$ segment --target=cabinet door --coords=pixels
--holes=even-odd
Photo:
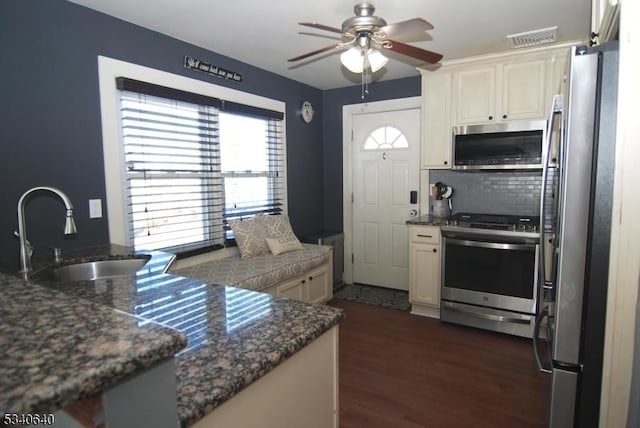
[[[306,280],[302,279],[298,278],[292,280],[281,284],[276,287],[275,294],[276,297],[284,297],[302,301],[306,300],[305,286]]]
[[[487,66],[484,67],[458,71],[455,76],[455,94],[456,116],[456,124],[462,124],[483,123],[495,121],[496,107],[496,66]]]
[[[423,136],[421,148],[421,168],[426,169],[449,169],[451,165],[452,132],[451,127],[451,84],[452,76],[450,72],[429,72],[422,75],[423,121]]]
[[[502,66],[502,93],[499,115],[500,120],[534,119],[535,118],[544,119],[546,116],[546,107],[547,101],[546,92],[546,84],[547,75],[546,68],[547,59],[539,59],[529,61],[516,63],[506,64]]]
[[[439,307],[440,303],[440,273],[441,269],[440,262],[440,247],[436,245],[420,244],[412,244],[410,248],[410,301],[417,303],[429,305],[433,307]]]
[[[329,300],[331,295],[332,281],[330,281],[329,272],[327,266],[324,266],[309,273],[306,278],[307,292],[307,301],[314,303],[323,303]]]

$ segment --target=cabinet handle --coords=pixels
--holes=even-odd
[[[508,115],[507,117],[507,114],[505,114],[501,117],[504,119],[507,119]]]
[[[427,238],[432,238],[432,235],[429,235],[417,234],[418,237]]]
[[[493,116],[489,116],[488,118],[489,120],[493,120],[494,117]]]
[[[448,165],[448,161],[445,160],[444,163],[444,165]]]
[[[313,277],[311,276],[309,276],[308,280],[311,281],[312,281]]]
[[[437,249],[435,248],[432,250],[435,254],[437,251]]]
[[[303,279],[301,282],[303,284],[307,282]]]

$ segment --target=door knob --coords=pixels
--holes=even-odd
[[[411,218],[412,217],[416,217],[417,215],[417,210],[413,209],[414,210],[411,210],[409,214]]]

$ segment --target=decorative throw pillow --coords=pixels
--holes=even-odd
[[[284,237],[294,235],[288,216],[284,215],[260,215],[257,219],[267,230],[267,237]]]
[[[266,241],[273,255],[278,255],[286,252],[303,249],[304,248],[298,239],[295,235],[290,235],[285,237],[275,238],[266,238]]]
[[[274,256],[285,252],[303,249],[302,245],[292,230],[288,216],[284,215],[268,215],[262,217],[260,220],[267,230],[267,244]]]
[[[270,250],[266,242],[268,236],[268,230],[261,221],[262,217],[268,217],[261,215],[243,220],[230,220],[229,225],[233,232],[241,257],[251,257],[268,253]]]
[[[304,248],[292,230],[289,219],[286,215],[266,215],[260,214],[244,220],[230,220],[229,225],[233,232],[238,247],[240,251],[241,257],[251,257],[269,253],[270,251],[275,255]],[[271,238],[278,242],[269,243],[267,238]]]

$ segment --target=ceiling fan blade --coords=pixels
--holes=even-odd
[[[295,57],[290,58],[286,61],[290,62],[293,62],[307,58],[333,49],[339,48],[343,46],[342,44],[336,44],[334,45],[326,46],[326,47],[302,54]]]
[[[380,28],[379,30],[385,33],[387,38],[397,39],[401,38],[406,40],[405,35],[416,35],[435,28],[429,22],[421,18],[415,18],[409,20],[393,23]]]
[[[301,25],[309,27],[337,33],[342,34],[343,32],[342,30],[334,27],[327,26],[322,24],[306,22],[302,22],[298,24]]]
[[[382,47],[403,55],[407,56],[423,61],[427,63],[434,64],[440,61],[444,57],[440,54],[426,50],[410,45],[396,41],[392,40],[387,40],[386,43],[382,43]]]

